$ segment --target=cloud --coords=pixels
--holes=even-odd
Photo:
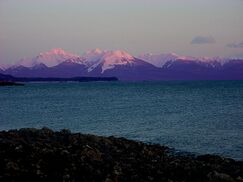
[[[191,42],[191,44],[212,44],[216,42],[214,38],[211,36],[197,36],[193,38]]]
[[[233,43],[225,45],[230,48],[243,48],[243,41],[239,43]]]

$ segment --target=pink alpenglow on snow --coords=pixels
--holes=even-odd
[[[41,53],[37,56],[31,59],[32,58],[27,58],[20,60],[21,61],[17,64],[27,67],[32,67],[39,64],[43,64],[49,67],[55,66],[69,59],[75,59],[79,57],[80,56],[64,51],[63,49],[57,48],[44,53]]]
[[[96,68],[98,66],[102,64],[102,73],[108,69],[110,69],[114,68],[115,65],[122,65],[127,64],[133,60],[134,58],[133,56],[129,54],[124,51],[116,50],[118,51],[106,51],[108,50],[103,51],[97,48],[97,49],[92,50],[85,53],[84,53],[82,57],[85,59],[85,63],[89,68],[88,67],[88,72],[90,72]]]
[[[93,56],[96,58],[96,62],[90,67],[88,71],[90,72],[94,69],[99,65],[102,64],[102,73],[107,70],[110,69],[114,68],[117,65],[123,65],[131,63],[134,58],[134,57],[127,53],[123,51],[102,51],[104,52],[100,52],[99,56]],[[90,59],[87,59],[87,64],[90,64]],[[93,60],[92,57],[91,60]]]
[[[118,50],[115,51],[111,50],[106,50],[96,49],[88,51],[81,56],[66,52],[61,49],[54,49],[45,53],[42,53],[31,59],[20,60],[18,63],[9,68],[0,69],[1,73],[8,74],[18,77],[61,77],[65,78],[70,77],[88,76],[103,77],[116,77],[121,80],[196,80],[200,79],[202,80],[239,79],[243,79],[243,59],[224,58],[216,57],[203,57],[181,56],[174,53],[164,54],[144,54],[137,57],[130,54],[124,51]]]

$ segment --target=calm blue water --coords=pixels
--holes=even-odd
[[[142,141],[156,143],[169,146],[181,151],[186,151],[198,154],[219,154],[228,157],[243,160],[243,81],[207,81],[179,82],[174,81],[170,82],[140,82],[136,83],[114,82],[72,83],[30,83],[23,87],[0,87],[0,130],[5,130],[26,127],[35,127],[39,128],[46,126],[56,130],[67,128],[74,132],[88,133],[108,136],[111,135],[119,136]]]

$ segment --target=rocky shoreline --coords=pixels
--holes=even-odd
[[[65,129],[58,132],[46,128],[38,129],[33,129],[27,128],[25,129],[5,131],[0,132],[0,181],[102,181],[106,182],[131,181],[166,181],[170,182],[181,181],[189,181],[193,182],[200,181],[220,181],[231,182],[235,181],[239,182],[243,182],[243,161],[236,161],[232,159],[212,155],[192,156],[177,156],[170,153],[170,148],[158,145],[151,145],[125,139],[126,138],[104,137],[76,133],[72,133]]]

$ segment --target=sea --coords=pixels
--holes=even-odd
[[[215,154],[239,160],[243,160],[243,81],[193,81],[125,82],[120,81],[118,82],[51,82],[27,83],[23,86],[0,87],[0,130],[6,130],[24,128],[38,128],[47,127],[57,131],[65,128],[75,132],[80,132],[86,134],[93,134],[103,136],[110,136],[123,137],[148,143],[165,145],[180,153],[187,153],[195,155],[208,154]]]

